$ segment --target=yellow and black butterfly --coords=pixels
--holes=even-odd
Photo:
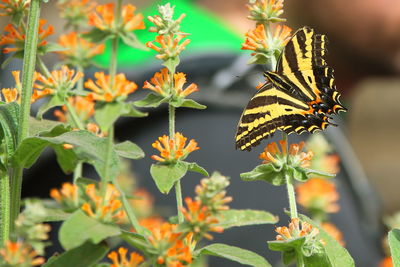
[[[269,71],[263,73],[267,81],[250,100],[241,117],[236,134],[236,148],[243,150],[249,150],[260,143],[262,139],[272,136],[276,130],[280,130],[288,134],[292,133],[313,132],[324,129],[329,125],[335,125],[328,120],[330,114],[336,114],[340,111],[347,111],[339,102],[340,94],[337,90],[334,82],[333,69],[327,65],[325,60],[327,39],[325,35],[317,34],[310,27],[304,27],[296,31],[286,45],[278,61],[275,72]]]

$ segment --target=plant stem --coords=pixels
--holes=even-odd
[[[82,175],[83,164],[82,162],[78,162],[74,170],[73,177],[73,183],[76,184],[77,179],[83,176]]]
[[[305,267],[305,264],[303,254],[301,251],[296,251],[296,263],[297,267]]]
[[[9,176],[6,172],[2,172],[2,174],[0,177],[0,246],[3,246],[8,239],[9,241],[10,227],[10,191]]]
[[[108,142],[107,145],[106,155],[104,169],[103,173],[104,177],[102,177],[102,181],[105,182],[105,187],[107,183],[111,181],[110,176],[110,161],[112,156],[112,152],[114,143],[114,128],[112,125],[109,129],[107,139]]]
[[[30,4],[26,33],[23,62],[22,75],[22,88],[19,120],[19,124],[17,140],[17,146],[28,136],[29,126],[30,109],[33,81],[33,77],[35,69],[37,47],[40,10],[40,4],[41,0],[32,0]],[[14,222],[19,214],[22,182],[23,168],[18,167],[12,170],[11,191],[11,212],[10,216],[11,228],[12,233],[14,230]]]
[[[285,174],[287,188],[289,203],[291,218],[298,218],[297,208],[296,203],[295,192],[293,182],[293,178],[291,177],[287,174]]]
[[[41,60],[38,56],[37,61],[38,66],[43,73],[44,73],[47,78],[51,77],[52,76],[50,72],[42,60]]]

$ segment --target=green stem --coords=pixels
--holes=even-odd
[[[47,78],[52,76],[51,73],[46,66],[42,60],[38,57],[37,60],[38,67],[40,68],[41,72],[45,73],[44,74]]]
[[[84,130],[85,128],[82,122],[77,114],[75,109],[68,100],[69,99],[66,99],[65,104],[67,108],[69,114],[70,114],[73,125],[74,126],[80,129],[80,130]]]
[[[287,174],[285,174],[287,188],[289,203],[291,218],[298,218],[297,208],[296,203],[295,192],[293,182],[293,178],[291,177]]]
[[[305,267],[305,264],[303,255],[301,251],[296,251],[296,263],[297,267]]]
[[[18,131],[17,142],[18,146],[28,135],[29,127],[30,109],[33,81],[33,77],[35,69],[38,38],[38,34],[40,10],[40,6],[41,0],[32,0],[30,4],[25,42],[22,73],[22,89]],[[14,222],[19,214],[22,182],[23,168],[17,167],[12,171],[11,190],[11,213],[10,217],[11,227],[11,232],[14,232]]]
[[[74,170],[73,177],[73,183],[76,184],[77,179],[81,177],[82,177],[83,164],[82,162],[78,162]]]
[[[109,129],[107,139],[108,142],[107,145],[106,155],[104,169],[103,171],[104,177],[102,177],[102,179],[106,187],[106,183],[110,182],[110,163],[112,155],[113,148],[114,142],[114,128],[112,125]]]
[[[2,172],[2,174],[0,177],[0,246],[3,246],[8,239],[9,241],[10,227],[10,191],[9,176],[6,172]]]

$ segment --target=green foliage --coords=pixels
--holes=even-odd
[[[59,95],[60,94],[56,94],[51,96],[50,96],[45,104],[41,105],[38,111],[36,116],[38,119],[42,119],[44,113],[50,109],[54,107],[61,106],[63,106],[65,102],[64,98]]]
[[[6,104],[0,104],[0,119],[1,135],[1,139],[4,145],[5,153],[5,162],[1,163],[6,165],[8,164],[8,160],[12,155],[16,149],[17,141],[18,125],[19,109],[19,105],[14,102]]]
[[[208,255],[220,257],[246,265],[258,267],[267,267],[271,266],[266,259],[255,253],[251,251],[236,247],[224,244],[220,244],[216,243],[217,244],[212,244],[205,247],[200,250],[199,255]]]
[[[148,48],[142,43],[141,43],[133,32],[122,32],[120,35],[122,41],[127,45],[133,48],[136,48],[142,50],[146,50],[147,52]]]
[[[191,99],[186,99],[182,97],[175,97],[170,100],[170,104],[176,108],[181,107],[191,108],[196,109],[206,109],[206,106],[199,103]]]
[[[284,265],[288,265],[294,261],[295,261],[297,256],[302,257],[303,257],[302,253],[304,242],[305,244],[305,237],[301,237],[299,238],[293,239],[289,241],[268,241],[269,250],[270,249],[274,251],[278,251],[282,252],[282,258]]]
[[[169,98],[170,97],[167,97],[152,93],[149,93],[144,99],[140,100],[134,102],[135,105],[139,107],[151,107],[155,108],[164,103],[168,102]]]
[[[156,185],[160,192],[164,194],[168,194],[171,189],[174,185],[176,181],[180,180],[186,173],[188,169],[188,165],[179,161],[175,163],[165,164],[158,163],[156,164],[152,164],[150,170],[151,175],[156,184]]]
[[[81,210],[77,210],[73,215],[64,222],[60,229],[59,234],[59,240],[64,249],[68,250],[79,247],[83,244],[88,241],[92,242],[94,244],[99,244],[103,240],[109,237],[116,236],[121,234],[120,230],[118,226],[111,225],[102,223],[88,216]]]
[[[398,229],[394,229],[389,232],[388,237],[393,265],[396,267],[400,266],[400,230]]]
[[[273,215],[269,212],[257,210],[241,210],[229,209],[231,210],[220,211],[220,215],[219,222],[217,225],[222,227],[225,229],[236,227],[246,226],[253,225],[270,224],[274,224],[278,222],[278,217]]]
[[[104,243],[94,244],[87,242],[80,246],[65,252],[60,255],[53,256],[49,259],[47,263],[42,266],[45,267],[68,267],[72,266],[77,267],[90,267],[95,265],[99,261],[104,258],[109,250],[108,246]]]
[[[207,177],[209,176],[208,172],[202,167],[197,164],[198,163],[192,162],[193,163],[185,162],[183,161],[182,163],[186,165],[187,165],[188,171],[195,172],[196,172],[203,175]]]
[[[118,156],[131,159],[140,159],[144,158],[145,155],[143,151],[140,147],[133,143],[129,141],[124,141],[124,142],[117,144],[114,147],[115,150],[118,155]]]
[[[26,219],[34,223],[50,222],[55,221],[63,221],[69,218],[70,214],[65,212],[60,209],[59,204],[52,200],[44,200],[31,198],[24,200],[24,209],[22,213]]]

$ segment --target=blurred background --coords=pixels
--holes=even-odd
[[[400,197],[398,193],[400,174],[398,167],[400,144],[400,104],[400,1],[394,0],[299,0],[284,2],[286,24],[294,29],[307,25],[328,36],[328,64],[334,68],[337,87],[342,94],[342,101],[349,111],[335,120],[341,126],[329,129],[324,133],[341,158],[341,171],[335,179],[339,189],[341,210],[333,216],[333,220],[344,234],[347,247],[356,260],[357,266],[376,266],[383,255],[381,243],[384,228],[381,222],[384,215],[400,211]],[[188,82],[199,84],[200,92],[196,93],[196,100],[208,106],[207,111],[177,110],[177,129],[199,142],[201,149],[190,156],[190,161],[196,161],[210,172],[217,170],[232,179],[228,192],[235,199],[231,207],[265,209],[281,217],[279,225],[286,225],[288,220],[282,209],[288,207],[285,189],[259,182],[248,183],[240,180],[239,174],[250,170],[259,163],[258,155],[267,142],[248,153],[234,150],[234,136],[240,115],[259,82],[263,81],[262,73],[263,67],[246,65],[250,52],[240,49],[246,31],[254,28],[254,22],[247,19],[246,0],[178,0],[169,2],[174,5],[176,14],[186,13],[187,17],[183,21],[181,31],[190,33],[191,42],[183,53],[178,71],[187,72]],[[158,193],[148,171],[152,161],[149,156],[155,153],[150,144],[159,136],[167,132],[167,116],[165,108],[150,111],[149,118],[122,120],[117,125],[117,138],[121,140],[129,139],[138,144],[146,153],[146,159],[131,163],[141,186],[145,187],[156,197],[156,203],[162,210],[173,213],[175,202],[173,195],[165,196]],[[234,229],[215,237],[215,241],[250,249],[268,258],[272,263],[278,261],[279,254],[268,251],[266,241],[274,239],[274,225]],[[67,178],[55,164],[54,155],[48,151],[37,165],[28,171],[23,190],[24,196],[36,196],[47,197],[50,188],[59,186]],[[154,59],[154,51],[138,51],[121,44],[119,51],[119,68],[140,86],[161,69],[160,62]],[[60,33],[65,32],[63,28],[64,23],[59,17],[55,0],[43,6],[42,16],[56,27],[56,34],[52,37],[55,41]],[[138,11],[146,16],[156,14],[157,6],[168,1],[125,1],[138,6]],[[183,180],[184,195],[193,195],[195,186],[201,177],[197,175],[190,175]],[[11,85],[9,71],[20,68],[20,63],[16,59],[1,74],[2,88]],[[155,34],[144,30],[136,32],[141,41],[146,42],[154,39]],[[232,263],[217,259],[212,259],[209,266],[237,266]],[[97,58],[97,64],[107,66],[110,52],[107,48],[105,54]],[[46,57],[47,64],[54,64],[59,59],[55,54]],[[297,136],[291,135],[289,140],[293,142],[306,139],[306,135]],[[141,99],[146,93],[139,90],[134,94],[133,99]],[[145,19],[147,29],[151,24]],[[93,74],[94,70],[88,70],[88,75]],[[1,25],[8,23],[2,18]]]

